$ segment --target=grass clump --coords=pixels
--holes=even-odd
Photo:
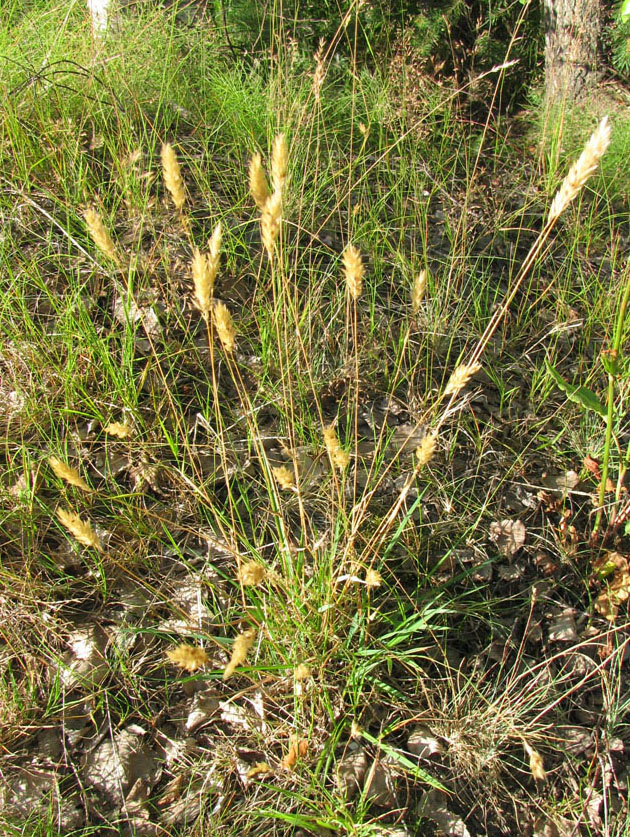
[[[1,125],[7,186],[0,207],[11,223],[0,245],[5,291],[0,309],[3,416],[2,680],[4,829],[74,833],[252,833],[392,833],[400,820],[415,834],[453,819],[473,833],[515,833],[517,808],[530,823],[581,823],[585,809],[569,788],[600,789],[608,811],[616,790],[593,773],[588,740],[566,760],[565,744],[598,722],[598,752],[626,734],[622,659],[626,648],[624,555],[598,564],[589,542],[588,478],[568,434],[567,406],[555,402],[544,358],[555,354],[560,368],[575,346],[571,306],[579,305],[590,335],[605,336],[604,305],[593,306],[561,282],[565,262],[545,268],[553,227],[597,166],[610,136],[604,120],[549,206],[535,179],[518,185],[528,198],[514,209],[511,183],[493,211],[469,224],[464,209],[483,201],[492,164],[468,178],[458,166],[471,150],[450,132],[449,98],[384,125],[378,120],[391,80],[367,71],[329,73],[333,54],[322,45],[304,73],[283,54],[248,72],[223,61],[219,40],[177,30],[167,13],[142,18],[147,43],[161,42],[149,69],[133,51],[139,37],[131,19],[122,25],[132,40],[105,40],[90,59],[91,90],[62,98],[57,75],[38,99],[7,102]],[[95,45],[64,29],[54,43],[88,53]],[[501,262],[494,253],[499,213],[510,244]],[[613,595],[618,613],[608,620],[591,603]],[[577,243],[564,260],[591,265]],[[422,158],[415,142],[426,124],[431,126]],[[105,106],[105,94],[125,102],[124,113]],[[486,226],[492,232],[490,254],[481,240]],[[606,695],[594,708],[583,695]]]

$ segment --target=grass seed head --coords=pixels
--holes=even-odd
[[[317,50],[314,55],[315,63],[315,69],[313,73],[313,91],[316,101],[320,102],[320,93],[325,77],[324,51],[325,43],[324,38],[320,38]]]
[[[216,302],[214,309],[214,317],[215,327],[221,343],[225,351],[230,353],[234,350],[235,344],[236,334],[232,318],[228,309],[225,304],[221,302]]]
[[[110,259],[115,262],[119,262],[119,255],[113,241],[104,225],[99,213],[93,209],[88,209],[84,214],[85,221],[92,239],[101,252]]]
[[[470,364],[460,364],[452,373],[444,391],[445,396],[459,393],[469,382],[472,377],[481,369],[481,364],[478,362]]]
[[[549,211],[548,222],[556,219],[577,195],[596,169],[601,158],[605,152],[610,142],[611,132],[611,127],[607,116],[605,116],[589,139],[576,163],[572,166],[556,194],[553,200]]]
[[[201,253],[199,249],[195,247],[193,253],[193,257],[191,267],[192,271],[195,300],[197,306],[205,320],[207,321],[210,314],[214,282],[210,272],[209,261],[205,254]]]
[[[77,470],[68,465],[56,457],[49,457],[48,462],[55,475],[70,484],[87,492],[92,490],[82,478]]]
[[[99,538],[89,521],[84,521],[75,513],[61,508],[57,510],[57,516],[62,524],[78,542],[87,547],[92,547],[102,552],[102,546]]]
[[[261,217],[261,234],[262,240],[270,260],[274,257],[275,243],[279,233],[282,214],[282,196],[280,191],[276,190],[267,200],[263,209]]]
[[[344,270],[346,283],[349,293],[353,300],[357,300],[362,293],[364,270],[361,254],[357,248],[350,244],[346,248],[343,254]]]
[[[311,670],[309,666],[303,663],[300,663],[295,667],[294,672],[294,677],[296,681],[300,682],[308,679],[311,675]]]
[[[131,425],[125,422],[112,422],[103,427],[105,433],[116,437],[120,439],[125,439],[131,436],[133,432],[133,429]]]
[[[419,272],[414,281],[411,294],[411,306],[412,312],[415,316],[419,313],[420,307],[425,295],[427,282],[427,270],[424,269]]]
[[[226,680],[234,674],[236,668],[244,664],[248,653],[254,642],[256,632],[254,628],[250,628],[243,632],[235,639],[230,660],[223,673],[223,679]]]
[[[273,144],[271,162],[271,171],[273,190],[282,193],[286,180],[288,153],[286,139],[284,134],[280,134],[275,137]]]
[[[437,447],[437,432],[433,431],[426,434],[420,444],[416,449],[415,453],[417,462],[416,464],[418,469],[424,467],[432,458]]]
[[[266,203],[269,197],[269,192],[260,153],[255,153],[250,160],[249,169],[249,184],[250,192],[259,210],[263,212]]]
[[[266,575],[265,567],[253,560],[241,564],[238,574],[238,580],[245,586],[255,586],[259,584],[265,579]]]
[[[529,763],[531,774],[535,780],[541,782],[546,780],[546,772],[544,766],[544,762],[542,756],[527,742],[523,741],[524,748],[529,758]]]
[[[336,434],[333,423],[324,428],[323,433],[324,442],[332,465],[342,471],[350,464],[350,457],[348,453],[342,449]]]
[[[382,578],[381,574],[377,571],[371,568],[366,571],[365,578],[365,583],[368,589],[379,588],[382,584]]]
[[[294,472],[292,468],[285,466],[272,467],[272,473],[281,489],[287,490],[292,489],[295,485]]]
[[[176,665],[192,673],[207,664],[210,660],[205,650],[197,646],[192,646],[184,643],[179,645],[174,649],[167,651],[167,658]]]
[[[163,143],[161,151],[161,157],[164,182],[167,189],[171,195],[173,202],[178,210],[181,211],[184,205],[186,199],[184,182],[182,177],[180,168],[175,151],[169,143]]]

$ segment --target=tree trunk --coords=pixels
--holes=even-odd
[[[545,20],[545,95],[548,104],[572,103],[585,94],[596,78],[597,51],[600,28],[600,0],[544,0]]]

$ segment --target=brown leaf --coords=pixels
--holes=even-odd
[[[596,480],[601,480],[601,475],[600,464],[598,460],[587,454],[583,461],[583,465],[589,473],[593,474]]]
[[[526,529],[523,523],[519,520],[511,520],[507,519],[499,522],[494,522],[490,524],[490,540],[496,543],[498,550],[505,556],[510,559],[521,549],[525,542],[526,534]]]
[[[308,751],[308,741],[305,739],[298,739],[297,736],[291,736],[288,753],[283,758],[281,762],[282,767],[289,770],[293,768],[297,762],[299,758],[304,758]]]

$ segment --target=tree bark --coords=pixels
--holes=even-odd
[[[545,22],[545,95],[548,104],[571,104],[584,95],[596,79],[598,41],[600,32],[600,0],[544,0]]]

